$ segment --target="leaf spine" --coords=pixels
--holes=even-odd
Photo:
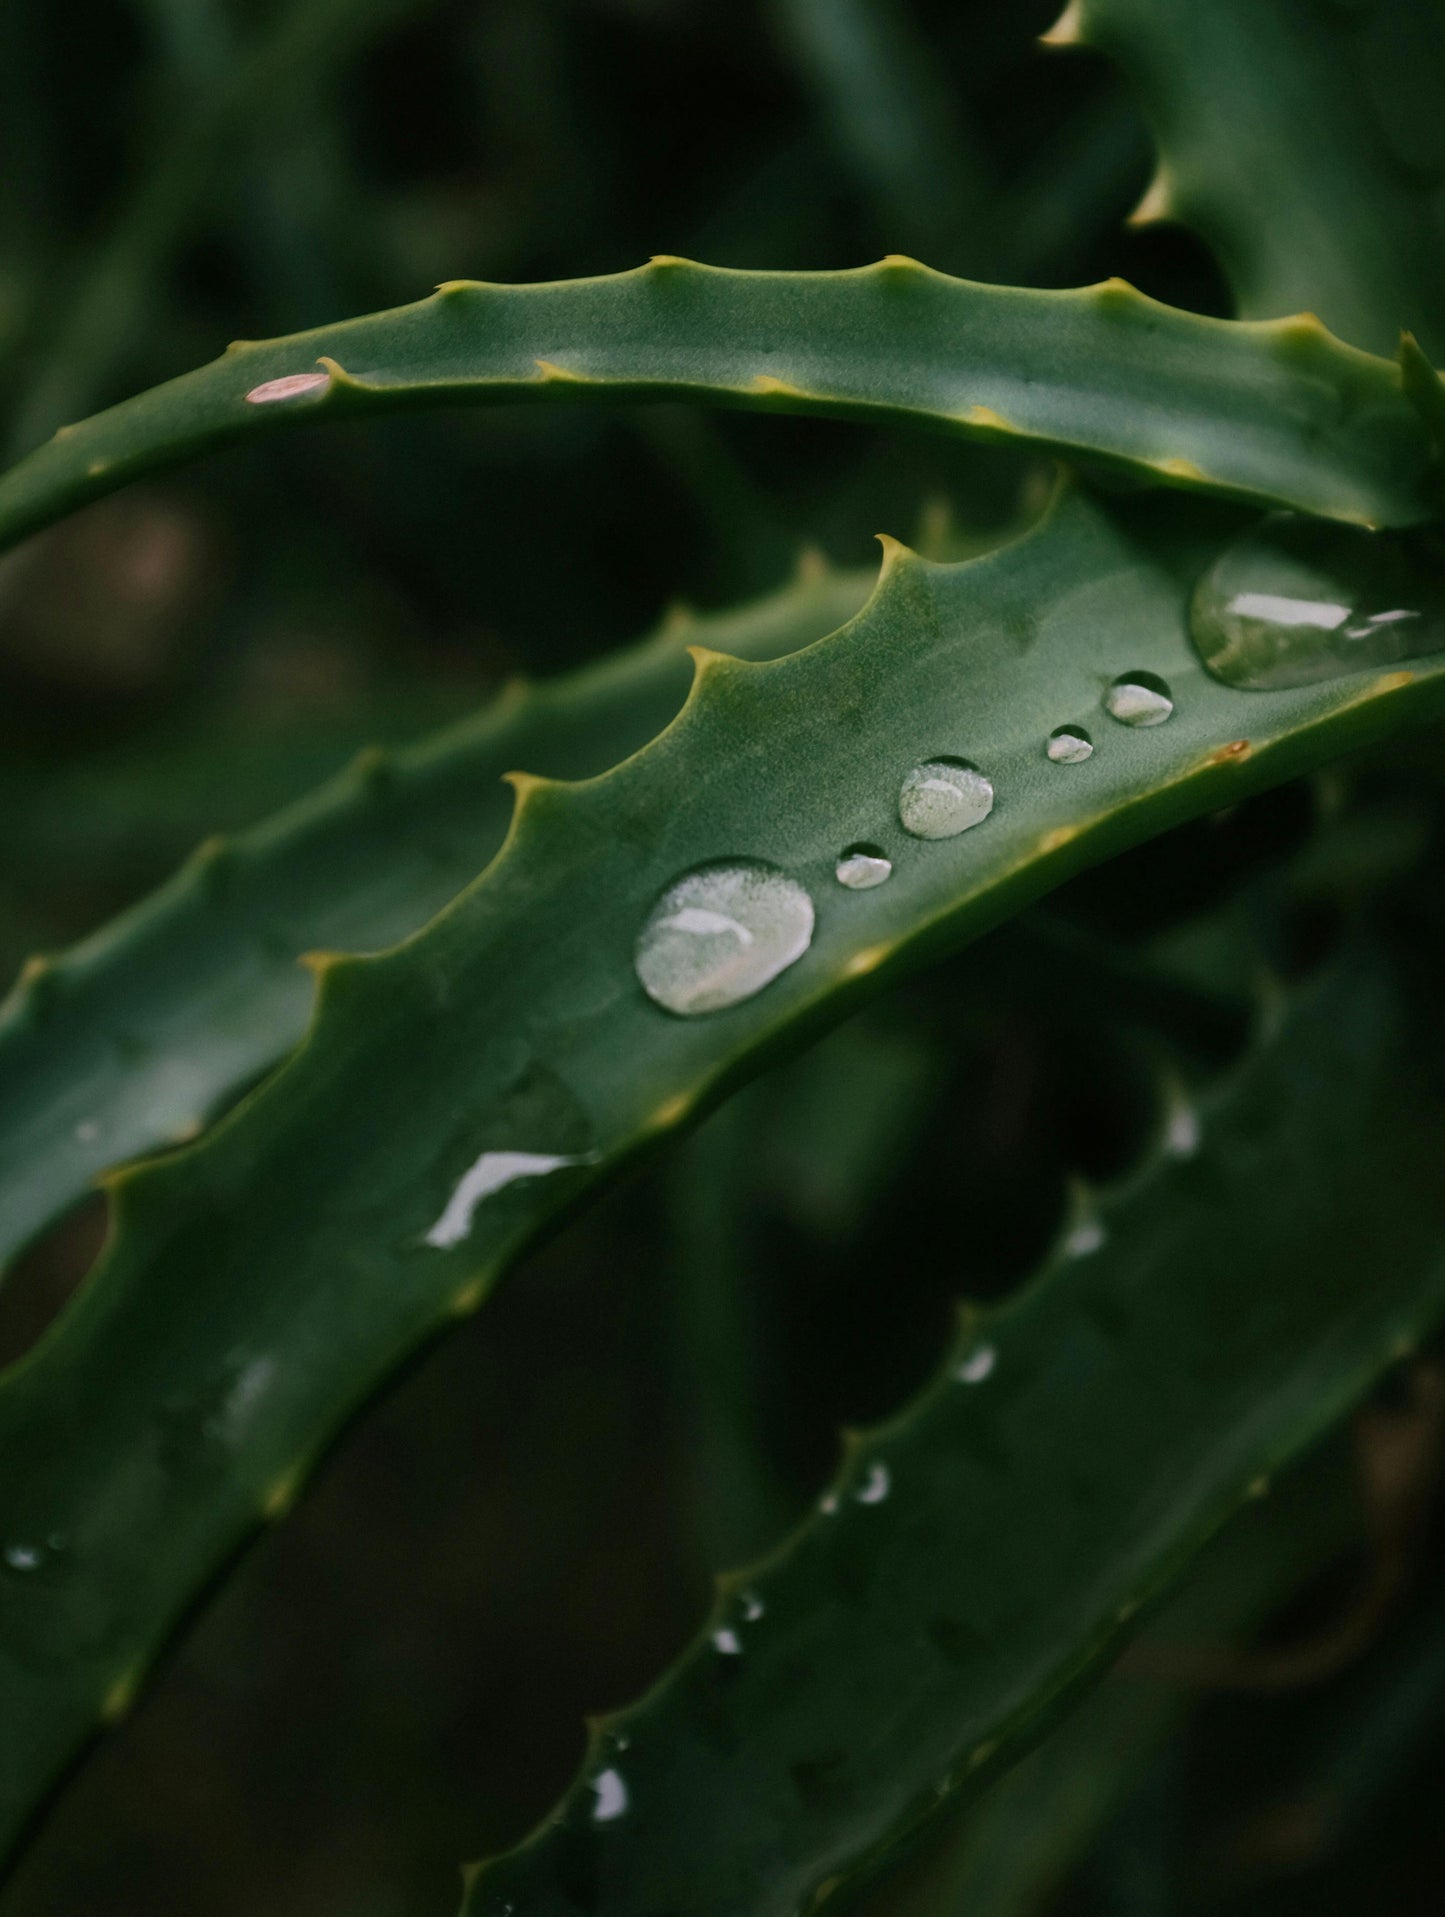
[[[1126,224],[1134,229],[1177,218],[1177,206],[1172,178],[1161,164],[1157,170],[1141,198],[1127,217]]]

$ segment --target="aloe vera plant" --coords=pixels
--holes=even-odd
[[[444,407],[667,402],[865,422],[929,443],[1047,458],[1058,470],[1016,523],[925,554],[885,535],[877,576],[820,562],[735,611],[673,615],[641,646],[501,694],[432,741],[376,749],[266,822],[207,840],[170,882],[67,950],[29,961],[0,1013],[0,1261],[15,1262],[99,1182],[111,1221],[99,1264],[41,1338],[0,1375],[0,1846],[13,1855],[82,1752],[126,1716],[185,1617],[249,1537],[286,1516],[342,1426],[429,1340],[485,1307],[512,1267],[632,1169],[663,1163],[715,1108],[765,1094],[779,1070],[884,994],[927,994],[931,967],[988,934],[971,971],[947,970],[925,1052],[886,1088],[869,1062],[791,1128],[838,1172],[832,1207],[857,1225],[928,1132],[937,1077],[1022,1002],[1144,1063],[1127,1161],[1104,1185],[1034,1188],[1007,1297],[982,1284],[970,1183],[943,1251],[890,1220],[888,1258],[860,1224],[881,1312],[906,1265],[927,1259],[964,1305],[955,1332],[800,1509],[778,1457],[786,1331],[724,1158],[685,1190],[690,1365],[729,1488],[709,1519],[716,1593],[697,1633],[640,1700],[592,1721],[581,1771],[533,1833],[466,1872],[470,1917],[783,1917],[817,1908],[1026,1911],[1089,1845],[1183,1705],[1111,1666],[1139,1631],[1245,1633],[1328,1564],[1352,1531],[1337,1465],[1348,1413],[1435,1336],[1445,1305],[1437,918],[1418,837],[1391,863],[1390,819],[1429,820],[1439,783],[1411,734],[1445,712],[1445,401],[1428,356],[1445,342],[1435,162],[1408,50],[1421,31],[1445,94],[1445,48],[1403,0],[1350,11],[1286,0],[1076,0],[1046,39],[1116,59],[1159,140],[1142,218],[1188,222],[1217,253],[1239,316],[1200,316],[1111,280],[1061,292],[962,280],[898,254],[841,272],[735,271],[668,256],[604,276],[515,286],[451,279],[418,303],[252,343],[55,432],[0,476],[0,541],[16,546],[122,486],[253,436],[263,461],[327,424]],[[1298,839],[1141,932],[1120,899],[1168,890],[1140,848],[1188,864],[1191,826],[1314,773],[1333,780]],[[867,58],[886,22],[823,4],[788,8],[784,35],[870,155]],[[1337,761],[1390,788],[1394,814],[1354,808]],[[1071,880],[1059,917],[1030,909]]]

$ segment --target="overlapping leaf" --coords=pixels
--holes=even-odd
[[[878,593],[851,626],[784,660],[754,665],[703,653],[687,706],[657,741],[604,777],[572,786],[523,779],[509,839],[485,875],[423,933],[390,954],[327,966],[316,1023],[294,1060],[205,1141],[115,1179],[115,1231],[106,1261],[64,1319],[0,1385],[0,1505],[12,1570],[0,1582],[0,1806],[7,1837],[78,1746],[125,1703],[186,1603],[253,1525],[284,1510],[317,1453],[350,1410],[417,1342],[478,1303],[525,1243],[636,1152],[665,1137],[736,1078],[907,966],[986,928],[1088,862],[1445,704],[1445,663],[1265,694],[1233,691],[1204,674],[1184,632],[1184,584],[1166,562],[1200,533],[1197,506],[1109,515],[1074,495],[1021,543],[964,566],[932,566],[894,548]],[[813,894],[817,926],[807,954],[756,997],[710,1017],[674,1019],[645,997],[632,966],[639,928],[663,886],[697,862],[740,855],[772,862]],[[898,827],[899,783],[917,761],[942,752],[969,757],[993,780],[997,801],[985,823],[949,841],[910,840]],[[1169,682],[1175,706],[1167,723],[1142,731],[1111,720],[1100,703],[1115,675],[1141,669]],[[832,877],[839,850],[852,840],[878,841],[894,861],[893,877],[870,892],[847,892]],[[1085,764],[1051,764],[1044,740],[1066,720],[1092,729],[1097,749]],[[501,1154],[560,1162],[551,1174],[497,1181]]]

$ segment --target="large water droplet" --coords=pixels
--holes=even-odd
[[[1104,707],[1115,721],[1133,727],[1152,727],[1168,720],[1174,711],[1173,699],[1167,683],[1152,673],[1137,670],[1122,674],[1114,680],[1104,695]]]
[[[669,885],[649,914],[638,937],[634,963],[643,988],[656,1003],[679,1015],[695,1015],[726,1008],[749,998],[803,955],[812,940],[815,914],[811,897],[801,885],[762,860],[727,860],[699,866]]]
[[[926,839],[940,839],[956,836],[986,819],[994,804],[994,787],[986,775],[968,761],[941,756],[916,765],[903,780],[899,796],[899,815],[904,828],[913,836]]]
[[[1046,745],[1047,757],[1056,764],[1080,764],[1092,756],[1094,747],[1088,734],[1082,727],[1071,725],[1061,725],[1050,735]]]
[[[839,883],[852,890],[870,889],[886,881],[892,873],[892,864],[879,846],[872,844],[856,844],[845,849],[835,866],[835,875]]]
[[[593,1809],[593,1821],[598,1823],[609,1822],[623,1815],[628,1808],[628,1792],[624,1779],[616,1769],[606,1769],[592,1781],[591,1787],[595,1794],[596,1799]]]
[[[1191,606],[1191,634],[1204,665],[1217,678],[1237,688],[1266,690],[1310,684],[1445,649],[1445,570],[1421,534],[1378,534],[1289,514],[1275,514],[1229,545],[1197,583]]]

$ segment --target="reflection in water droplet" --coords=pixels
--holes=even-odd
[[[850,889],[857,890],[871,889],[887,880],[892,873],[892,864],[879,846],[872,844],[857,844],[846,848],[836,864],[835,873],[838,882]]]
[[[1376,533],[1284,513],[1271,516],[1225,549],[1197,584],[1191,606],[1191,634],[1204,665],[1216,678],[1241,689],[1262,690],[1311,684],[1445,649],[1445,588],[1438,554],[1428,536],[1420,533]]]
[[[1095,750],[1087,731],[1081,727],[1073,725],[1061,725],[1049,737],[1046,747],[1047,757],[1056,764],[1077,764],[1089,759]]]
[[[727,1628],[722,1628],[712,1634],[712,1642],[717,1651],[724,1655],[737,1656],[742,1654],[743,1646],[740,1638],[734,1630]]]
[[[983,821],[994,807],[994,787],[986,775],[968,761],[942,756],[913,767],[903,780],[899,796],[899,815],[904,828],[913,836],[931,840],[953,837]]]
[[[891,1487],[891,1477],[887,1465],[876,1461],[870,1468],[864,1482],[853,1495],[858,1503],[870,1505],[881,1503],[888,1497]]]
[[[1145,671],[1131,671],[1116,678],[1104,695],[1104,705],[1110,716],[1120,723],[1133,727],[1151,727],[1167,721],[1173,713],[1174,705],[1168,684],[1156,675]]]
[[[698,866],[670,885],[650,912],[636,941],[635,966],[643,988],[656,1003],[681,1016],[717,1011],[746,1000],[799,959],[812,941],[815,908],[805,888],[772,866],[760,860],[728,860]]]
[[[263,404],[285,401],[321,391],[330,384],[329,372],[321,370],[285,376],[262,383],[245,394],[246,403]]]
[[[469,1236],[475,1211],[483,1201],[519,1180],[543,1176],[565,1167],[591,1162],[591,1155],[573,1156],[510,1151],[484,1151],[458,1182],[440,1216],[425,1236],[425,1243],[437,1249],[449,1249]]]
[[[596,1802],[593,1809],[593,1821],[599,1823],[612,1821],[625,1813],[628,1806],[628,1792],[621,1774],[615,1769],[609,1769],[599,1774],[592,1782],[591,1787],[596,1795]]]
[[[995,1347],[989,1344],[981,1344],[965,1359],[954,1368],[953,1375],[957,1382],[970,1385],[983,1382],[993,1373],[997,1360],[997,1352]]]

